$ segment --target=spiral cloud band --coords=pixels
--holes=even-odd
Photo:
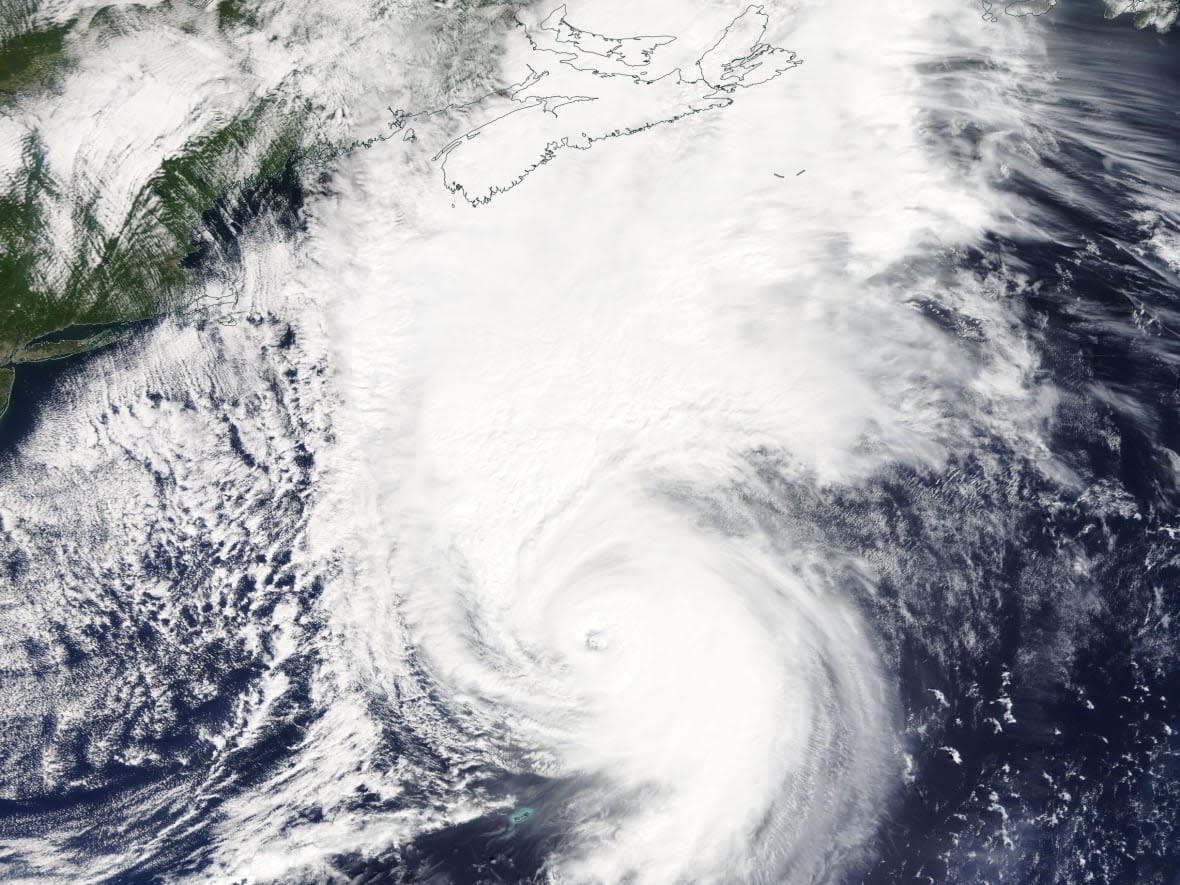
[[[632,473],[598,482],[549,518],[524,542],[505,602],[463,611],[453,622],[432,624],[420,649],[449,691],[474,700],[470,716],[508,721],[508,736],[538,773],[583,783],[566,808],[539,808],[539,812],[570,816],[575,847],[554,863],[554,875],[574,881],[706,881],[810,879],[858,852],[899,763],[892,702],[871,641],[855,611],[775,548],[737,501],[688,499],[684,486],[662,492]],[[437,648],[439,636],[459,638]]]

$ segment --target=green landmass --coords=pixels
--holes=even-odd
[[[256,30],[261,24],[256,12],[252,9],[250,4],[237,0],[220,0],[216,7],[219,28],[228,28],[243,27]]]
[[[50,168],[44,144],[34,126],[23,137],[18,170],[7,169],[0,182],[0,414],[11,394],[12,380],[20,365],[83,354],[121,339],[135,323],[191,306],[204,248],[220,248],[216,236],[229,236],[265,206],[298,199],[299,184],[308,170],[325,165],[355,145],[333,143],[315,135],[311,121],[328,110],[281,92],[256,100],[248,110],[192,140],[159,164],[115,226],[99,211],[99,193],[79,192],[70,171]],[[39,0],[0,0],[0,115],[13,116],[35,102],[49,102],[70,73],[72,60],[87,52],[104,52],[115,38],[155,28],[171,28],[215,39],[266,26],[264,7],[256,0],[171,0],[92,7],[65,23],[46,19],[54,10]],[[494,58],[486,58],[486,47],[499,45],[492,35],[513,21],[513,4],[495,0],[462,0],[453,6],[439,6],[423,20],[435,39],[423,42],[421,89],[473,90],[494,78]]]
[[[73,21],[66,24],[53,26],[44,29],[19,32],[0,40],[0,107],[13,102],[20,93],[43,89],[47,80],[60,69],[65,60],[65,44],[67,36],[74,25]]]
[[[198,247],[197,235],[206,214],[218,207],[225,209],[271,180],[284,176],[303,153],[303,113],[274,98],[258,102],[252,110],[212,132],[189,141],[180,152],[164,160],[137,194],[119,230],[107,233],[95,219],[93,199],[68,205],[76,235],[71,256],[50,254],[47,220],[50,208],[61,210],[62,189],[46,168],[45,153],[35,134],[28,137],[23,147],[22,168],[0,195],[0,369],[9,370],[22,363],[61,358],[110,344],[113,338],[107,333],[47,342],[40,340],[76,326],[120,326],[185,307],[193,272],[182,264]],[[0,409],[4,409],[11,385],[7,385]]]
[[[11,368],[0,369],[0,418],[6,413],[10,399],[12,389],[15,382],[15,370]]]
[[[127,332],[125,326],[103,330],[95,334],[78,338],[68,338],[30,343],[21,349],[17,354],[19,363],[29,363],[42,362],[60,359],[95,350],[126,338]]]
[[[310,107],[277,93],[256,101],[248,110],[186,143],[180,150],[162,161],[134,198],[122,221],[113,229],[98,222],[98,193],[76,193],[48,167],[45,148],[35,128],[24,137],[19,167],[0,179],[0,416],[5,411],[18,365],[68,357],[106,346],[125,336],[129,325],[186,307],[193,294],[194,270],[184,262],[201,247],[201,230],[220,216],[246,217],[261,193],[277,193],[306,158],[325,155],[325,149],[307,135]],[[70,46],[98,48],[113,36],[133,32],[164,18],[181,29],[257,27],[258,19],[247,0],[219,0],[214,21],[205,14],[205,3],[185,2],[101,8],[88,17],[61,24],[38,22],[37,5],[29,0],[0,0],[0,114],[14,114],[23,101],[51,98],[70,62]],[[59,226],[68,218],[73,232],[66,242],[51,237],[50,218]]]

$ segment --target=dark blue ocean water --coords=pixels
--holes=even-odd
[[[934,484],[949,503],[945,518],[963,523],[978,506],[1005,513],[1005,537],[979,538],[982,544],[924,550],[905,579],[944,585],[961,569],[988,589],[977,595],[997,633],[992,653],[935,662],[923,637],[903,637],[902,684],[911,714],[924,708],[928,688],[943,690],[952,705],[939,744],[958,748],[963,763],[927,745],[918,777],[882,831],[882,858],[865,874],[865,881],[1176,882],[1180,871],[1180,745],[1177,741],[1180,672],[1175,618],[1180,599],[1177,469],[1168,452],[1180,451],[1180,287],[1177,272],[1141,248],[1146,235],[1135,219],[1147,193],[1169,208],[1174,226],[1180,206],[1180,40],[1103,21],[1096,9],[1070,4],[1046,17],[1053,60],[1060,72],[1059,99],[1046,109],[1042,125],[1058,139],[1059,149],[1033,175],[1016,173],[1009,184],[1057,235],[1052,246],[995,237],[968,262],[982,271],[1002,264],[1020,269],[1039,286],[1019,295],[1024,322],[1035,329],[1044,371],[1063,394],[1052,438],[1052,452],[1092,489],[1117,490],[1121,503],[1053,488],[1024,470],[1020,456],[981,439],[981,462],[963,464],[949,489],[938,477],[900,477],[880,490],[901,514]],[[974,492],[989,456],[1004,462],[1005,490],[980,501]],[[998,697],[1009,698],[1017,722],[1003,723]],[[982,724],[1001,717],[1003,731]]]

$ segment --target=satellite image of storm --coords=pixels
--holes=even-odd
[[[1180,885],[1180,0],[0,0],[0,882],[129,885]]]

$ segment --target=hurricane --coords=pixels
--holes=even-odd
[[[0,386],[12,388],[0,427],[0,699],[0,875],[8,881],[144,883],[800,883],[1173,881],[1180,823],[1178,608],[1180,125],[1171,98],[1180,82],[1175,3],[781,2],[236,2],[139,4],[17,3],[0,25]]]

